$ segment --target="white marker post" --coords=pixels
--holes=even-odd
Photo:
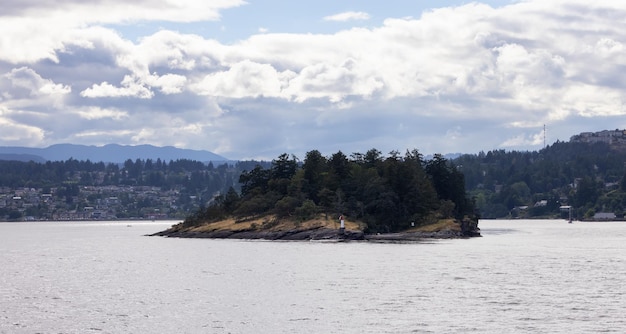
[[[340,221],[340,231],[342,234],[345,230],[345,226],[344,219],[343,215],[340,215],[339,219]]]

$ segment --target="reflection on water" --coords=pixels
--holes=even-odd
[[[2,223],[0,230],[0,333],[431,333],[454,332],[506,333],[593,333],[601,331],[625,332],[626,328],[623,312],[626,307],[626,254],[623,240],[626,235],[626,223],[567,223],[563,221],[517,221],[481,221],[482,238],[407,244],[281,242],[163,238],[143,236],[164,229],[175,222],[88,222]]]

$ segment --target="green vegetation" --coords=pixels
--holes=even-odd
[[[225,163],[217,166],[196,161],[183,159],[168,162],[160,160],[128,160],[123,164],[83,161],[69,159],[65,161],[51,161],[44,163],[13,161],[0,161],[0,220],[42,219],[47,220],[150,218],[183,218],[195,211],[213,198],[216,193],[224,193],[231,187],[239,188],[237,181],[242,170],[260,163],[256,162],[243,161],[230,164]]]
[[[366,225],[369,232],[388,232],[406,229],[412,221],[417,225],[429,224],[443,218],[475,218],[478,211],[483,218],[565,218],[567,214],[558,208],[563,205],[574,206],[574,219],[593,218],[596,213],[611,213],[622,219],[626,210],[626,143],[557,142],[539,151],[527,152],[497,150],[475,154],[465,154],[449,161],[438,155],[426,160],[415,150],[401,154],[394,151],[385,156],[375,149],[346,156],[341,151],[327,157],[314,150],[307,153],[303,161],[284,153],[273,161],[241,161],[215,166],[196,161],[128,160],[122,164],[70,160],[42,163],[10,161],[0,161],[0,220],[44,219],[126,218],[155,216],[155,212],[166,218],[187,218],[185,224],[191,226],[227,218],[234,218],[238,221],[253,220],[265,214],[300,222],[322,215],[334,221],[341,214]],[[90,207],[106,216],[91,215]]]
[[[611,145],[603,143],[557,142],[537,152],[523,152],[498,150],[474,155],[463,155],[451,161],[465,175],[465,184],[483,218],[531,218],[536,217],[549,218],[566,217],[566,213],[558,209],[563,205],[571,205],[574,209],[574,218],[579,219],[592,218],[596,212],[612,212],[619,218],[623,218],[626,205],[626,180],[625,175],[626,152],[623,145]]]
[[[466,197],[463,174],[439,154],[427,162],[417,150],[409,151],[402,157],[397,151],[390,152],[386,158],[377,149],[372,149],[363,154],[355,153],[349,158],[340,151],[326,158],[317,150],[309,151],[301,165],[295,155],[281,154],[267,169],[259,165],[250,170],[243,171],[240,176],[241,193],[231,189],[186,219],[182,226],[190,227],[225,220],[234,216],[239,222],[269,215],[299,221],[306,221],[321,214],[337,216],[343,215],[366,224],[366,232],[394,232],[408,229],[413,225],[424,225],[434,223],[443,218],[462,219],[466,217],[477,219],[472,202]]]

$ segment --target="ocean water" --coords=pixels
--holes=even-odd
[[[50,222],[0,223],[0,333],[571,333],[626,332],[626,222],[581,222],[516,220],[512,221],[480,221],[483,237],[463,240],[437,240],[408,244],[289,242],[161,238],[143,235],[165,229],[174,222]]]

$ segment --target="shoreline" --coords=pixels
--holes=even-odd
[[[417,242],[431,239],[466,239],[476,237],[481,237],[480,230],[476,227],[475,229],[463,231],[449,230],[448,229],[436,231],[409,231],[392,233],[372,234],[367,234],[362,231],[356,230],[340,230],[321,227],[306,229],[296,229],[277,231],[265,231],[261,230],[249,231],[218,230],[210,231],[182,231],[174,229],[170,229],[154,233],[147,236],[155,236],[181,238],[229,239],[250,240],[287,241],[331,241],[335,242],[358,241],[363,241],[381,243],[398,243]]]

